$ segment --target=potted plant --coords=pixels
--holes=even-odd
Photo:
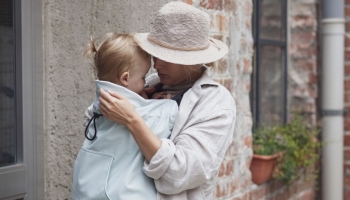
[[[256,130],[253,135],[253,158],[251,163],[250,168],[252,175],[252,181],[257,184],[260,184],[272,179],[275,166],[277,162],[277,158],[282,155],[280,154],[283,150],[283,146],[280,140],[277,130],[278,127],[261,127]]]
[[[278,125],[270,127],[261,127],[256,130],[253,135],[253,157],[250,169],[251,169],[253,182],[260,184],[274,178],[282,181],[288,184],[292,181],[298,179],[300,176],[300,170],[312,168],[314,163],[318,161],[321,144],[317,139],[318,134],[319,132],[316,126],[311,126],[307,124],[305,118],[298,114],[294,114],[291,121],[284,125]],[[263,171],[267,166],[263,165],[264,160],[269,160],[271,166],[268,168],[273,172],[267,172]],[[312,178],[317,178],[318,170],[312,170]]]

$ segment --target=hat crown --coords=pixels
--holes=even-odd
[[[153,42],[157,44],[171,49],[184,50],[200,50],[205,49],[209,47],[209,38],[210,20],[208,14],[192,6],[182,2],[170,2],[160,9],[153,23],[148,39]]]

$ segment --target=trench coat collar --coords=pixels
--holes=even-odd
[[[100,88],[101,88],[107,92],[108,92],[108,90],[112,91],[117,92],[127,98],[135,108],[136,109],[137,109],[147,104],[147,100],[142,97],[138,94],[126,88],[113,83],[107,81],[95,80],[96,90],[96,96],[93,107],[94,107],[95,110],[99,112],[100,111],[99,106],[99,97],[101,96],[100,93]]]
[[[205,86],[211,87],[218,87],[219,85],[220,84],[212,80],[209,76],[205,70],[202,75],[194,84],[184,95],[179,108],[179,112],[177,117],[175,123],[170,139],[173,140],[182,130],[187,121],[188,118],[193,109],[193,108],[197,103],[199,99],[201,94],[203,95],[202,91]]]

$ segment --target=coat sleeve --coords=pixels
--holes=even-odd
[[[176,194],[183,191],[197,187],[209,180],[216,178],[219,168],[228,147],[232,140],[235,121],[235,109],[222,109],[211,113],[210,115],[190,125],[186,128],[172,141],[168,139],[162,139],[162,143],[161,147],[153,157],[149,163],[146,160],[143,170],[146,175],[154,179],[157,191],[164,194]]]

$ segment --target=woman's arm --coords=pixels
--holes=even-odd
[[[170,195],[179,193],[183,191],[195,188],[205,183],[214,183],[216,179],[219,169],[227,148],[231,142],[234,127],[235,115],[234,110],[224,109],[213,111],[209,116],[190,124],[187,128],[183,129],[179,135],[175,137],[173,141],[166,139],[162,139],[162,146],[154,156],[149,163],[145,163],[143,170],[146,175],[154,179],[157,190],[162,193]]]
[[[111,120],[125,125],[130,131],[136,142],[140,148],[147,161],[151,160],[161,146],[161,141],[149,128],[134,108],[134,106],[124,97],[115,92],[109,91],[108,93],[101,89],[100,90],[101,96],[99,100],[101,112],[103,116]]]

